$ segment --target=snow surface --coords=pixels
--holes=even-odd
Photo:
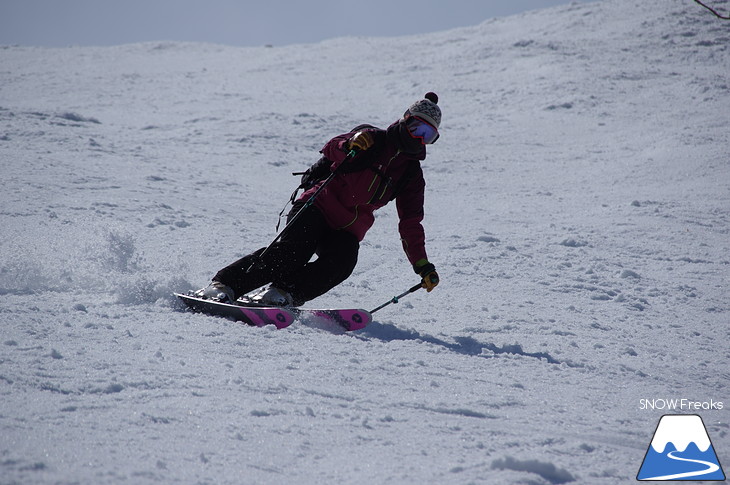
[[[281,48],[236,48],[210,44],[150,43],[100,48],[0,47],[0,483],[209,483],[214,484],[363,483],[632,484],[661,415],[673,410],[642,409],[640,399],[686,398],[691,401],[724,401],[724,409],[676,409],[702,415],[721,463],[730,463],[729,386],[730,167],[728,151],[730,100],[730,26],[689,0],[649,2],[607,0],[531,12],[450,31],[399,38],[348,38]],[[289,173],[307,168],[327,139],[365,121],[385,127],[428,90],[439,93],[444,116],[441,138],[426,159],[428,251],[443,280],[433,293],[418,292],[376,314],[375,322],[362,332],[339,334],[306,322],[278,331],[184,312],[170,293],[203,286],[221,266],[272,240],[278,212],[298,181]],[[386,207],[362,245],[360,262],[349,280],[311,305],[375,307],[417,282],[401,251],[394,207]]]

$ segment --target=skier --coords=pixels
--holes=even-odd
[[[262,286],[270,285],[247,299],[254,303],[269,306],[297,306],[325,293],[348,278],[356,265],[360,242],[374,222],[374,211],[395,199],[399,218],[399,232],[406,255],[414,270],[422,279],[422,286],[429,292],[439,284],[439,278],[434,265],[428,261],[425,246],[425,233],[422,225],[425,183],[420,163],[426,156],[426,146],[438,140],[441,117],[437,94],[429,92],[424,98],[411,105],[401,118],[384,130],[368,125],[360,125],[348,133],[333,137],[321,150],[323,157],[303,175],[302,185],[306,190],[294,204],[288,215],[289,223],[275,242],[242,258],[219,271],[208,287],[198,290],[194,295],[233,304],[238,298]],[[306,202],[325,182],[322,173],[335,173],[310,205]],[[315,252],[318,257],[310,262]],[[303,212],[293,218],[303,208]]]

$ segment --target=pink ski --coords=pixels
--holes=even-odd
[[[235,305],[224,303],[214,300],[199,298],[194,296],[174,293],[179,298],[192,310],[210,315],[223,317],[243,322],[247,324],[257,326],[274,325],[278,329],[284,328],[292,324],[295,318],[295,314],[290,310],[282,308],[254,307]]]
[[[365,328],[372,320],[371,313],[361,309],[296,309],[295,311],[301,316],[311,316],[333,322],[337,324],[348,331],[353,331]]]
[[[275,325],[277,329],[281,329],[290,325],[294,319],[293,315],[288,311],[278,308],[266,308],[244,307],[238,307],[252,324],[260,327],[269,324]]]
[[[175,293],[188,307],[194,311],[216,316],[220,316],[244,322],[250,325],[258,326],[273,325],[278,329],[286,328],[293,323],[296,318],[305,317],[312,317],[324,320],[335,324],[347,331],[353,331],[365,328],[372,320],[372,315],[367,311],[359,309],[310,309],[267,307],[248,305],[235,305],[224,303],[214,300],[199,298],[194,296]]]

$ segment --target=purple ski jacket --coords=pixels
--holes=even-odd
[[[407,153],[400,150],[394,122],[387,130],[372,128],[357,131],[367,131],[373,136],[374,144],[367,150],[359,153],[351,159],[345,160],[348,152],[347,143],[356,131],[337,136],[326,143],[320,152],[332,162],[331,171],[345,164],[337,174],[315,199],[314,204],[323,214],[331,228],[350,232],[361,241],[374,222],[374,211],[395,199],[399,220],[398,228],[406,255],[411,264],[427,257],[425,247],[425,235],[422,223],[424,215],[424,197],[425,183],[420,163],[426,156],[426,150],[422,145],[417,153]],[[363,162],[362,157],[371,158],[369,168],[347,173],[347,164]],[[300,200],[308,200],[323,182],[319,182],[303,194]]]

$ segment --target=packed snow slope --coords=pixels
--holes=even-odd
[[[446,32],[398,38],[341,38],[313,45],[252,48],[162,42],[110,47],[41,48],[6,46],[0,54],[0,483],[408,484],[604,484],[633,483],[661,414],[700,413],[722,464],[730,464],[729,386],[730,168],[728,142],[730,103],[730,26],[689,0],[650,2],[608,0],[536,11]],[[170,293],[202,287],[219,268],[273,239],[277,214],[298,182],[290,173],[307,168],[327,139],[365,121],[385,127],[431,89],[441,95],[442,135],[423,164],[428,184],[425,223],[429,255],[443,281],[433,293],[418,292],[375,314],[375,321],[364,331],[342,334],[314,322],[298,322],[287,329],[256,328],[184,311]],[[381,210],[351,279],[310,305],[373,308],[418,282],[401,251],[394,206]],[[702,404],[674,410],[646,407],[647,400],[684,399]]]

